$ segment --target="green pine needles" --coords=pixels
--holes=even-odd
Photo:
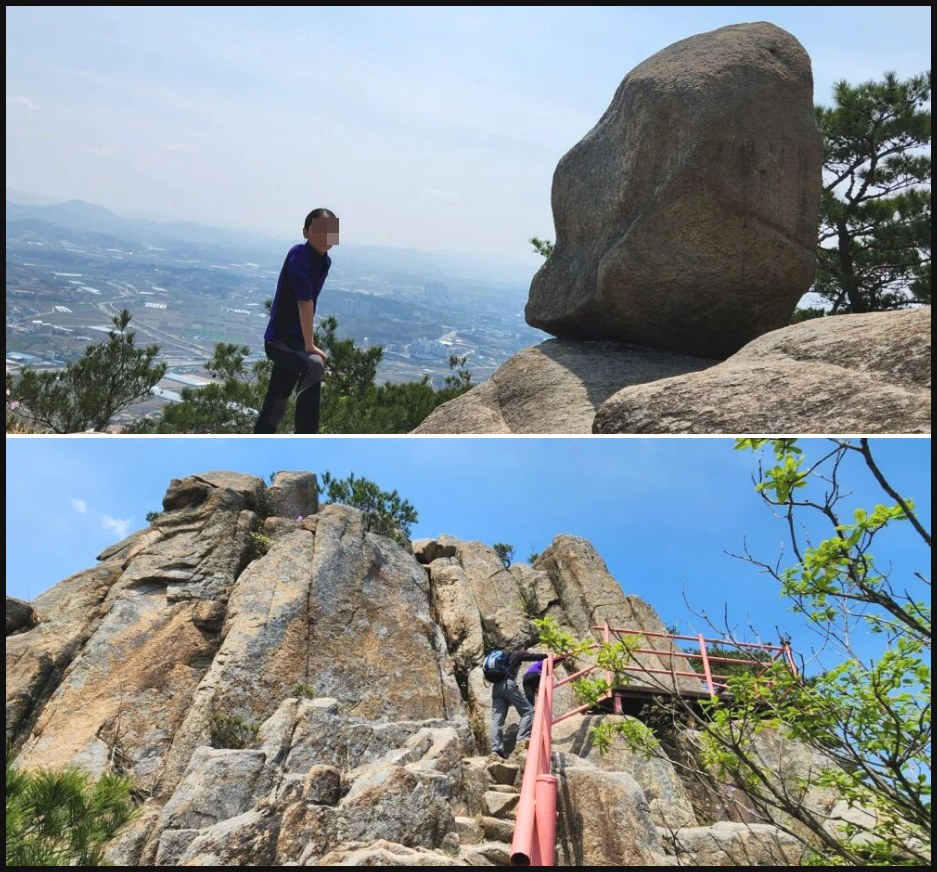
[[[318,486],[320,496],[324,494],[326,503],[339,503],[359,509],[362,513],[364,527],[366,531],[389,537],[403,546],[408,545],[411,525],[419,519],[415,508],[395,490],[387,492],[374,482],[351,473],[345,479],[338,479],[326,470]]]
[[[7,866],[92,866],[109,865],[104,860],[104,847],[137,812],[131,797],[132,783],[127,777],[106,773],[95,781],[87,772],[74,767],[59,771],[41,769],[29,771],[15,768],[8,750],[6,768],[6,847],[5,860]]]

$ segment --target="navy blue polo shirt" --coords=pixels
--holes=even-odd
[[[304,343],[297,302],[301,300],[310,300],[316,304],[331,265],[331,259],[327,253],[321,254],[306,242],[294,246],[289,250],[280,273],[269,322],[263,338],[271,342],[286,339],[298,339],[300,343]]]

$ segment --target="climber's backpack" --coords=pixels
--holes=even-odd
[[[508,673],[508,654],[503,650],[497,649],[488,653],[485,657],[483,663],[483,667],[484,678],[488,681],[494,683],[502,680],[506,678]]]

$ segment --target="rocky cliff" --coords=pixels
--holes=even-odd
[[[7,599],[7,733],[22,767],[79,765],[95,773],[118,771],[132,776],[143,813],[110,848],[111,861],[125,865],[504,865],[507,860],[524,753],[516,749],[507,761],[487,757],[490,694],[479,669],[484,650],[492,646],[535,643],[531,617],[550,616],[577,636],[588,636],[598,621],[662,633],[662,621],[648,604],[625,593],[587,540],[560,535],[532,565],[504,567],[491,547],[446,536],[415,542],[410,550],[366,530],[360,512],[341,505],[318,506],[312,474],[279,472],[270,488],[253,476],[215,471],[171,482],[155,521],[102,553],[96,566],[64,580],[27,606]],[[560,780],[558,859],[565,865],[796,865],[802,851],[795,839],[703,798],[668,752],[648,760],[621,749],[600,757],[589,740],[589,726],[602,714],[567,719],[554,730],[555,769]],[[647,639],[662,655],[641,655],[650,667],[671,661],[667,645]],[[573,700],[560,690],[556,707],[570,708]],[[782,744],[771,749],[777,757],[789,753]]]

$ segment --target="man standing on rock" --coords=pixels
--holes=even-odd
[[[321,384],[328,355],[314,344],[314,318],[317,301],[331,265],[328,249],[339,242],[339,220],[330,209],[316,208],[306,216],[303,232],[306,243],[295,245],[289,250],[281,270],[267,328],[264,336],[266,356],[273,362],[273,369],[264,402],[253,433],[273,434],[285,412],[291,393],[296,389],[295,434],[315,434],[319,432]]]
[[[531,653],[524,649],[518,649],[507,653],[504,677],[494,682],[492,686],[491,747],[491,754],[506,758],[503,747],[503,731],[509,707],[513,706],[521,717],[517,737],[517,744],[530,738],[534,714],[534,707],[517,684],[517,673],[522,662],[532,662],[546,659],[546,654]]]

